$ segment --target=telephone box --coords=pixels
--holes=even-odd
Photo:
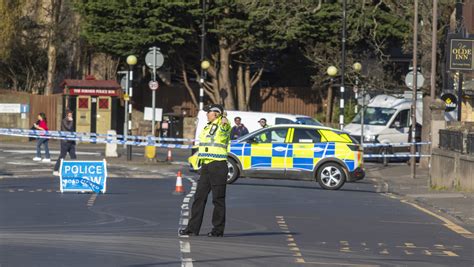
[[[123,116],[120,116],[119,108],[121,111],[120,102],[121,87],[115,80],[71,80],[67,79],[62,82],[64,100],[63,113],[68,108],[74,112],[75,120],[75,130],[78,132],[89,132],[93,133],[106,134],[108,130],[115,130],[121,133],[123,129],[120,129],[123,122]]]

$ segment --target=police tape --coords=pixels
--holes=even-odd
[[[192,145],[173,144],[163,143],[155,143],[156,138],[151,137],[141,136],[134,140],[147,140],[145,141],[138,141],[124,140],[116,139],[116,135],[107,135],[106,134],[107,138],[97,137],[98,136],[79,135],[75,132],[51,131],[34,130],[16,129],[4,128],[0,128],[0,135],[16,136],[21,137],[43,138],[48,139],[54,139],[70,141],[88,142],[93,143],[116,144],[121,144],[139,146],[153,146],[163,148],[168,148],[189,149],[193,147]]]
[[[425,155],[417,153],[415,154],[364,154],[363,157],[366,158],[399,158],[416,157],[431,157],[431,155]]]
[[[103,138],[113,138],[131,140],[135,141],[140,140],[160,141],[173,142],[194,142],[194,139],[178,138],[161,137],[145,136],[127,135],[115,134],[106,134],[92,133],[82,132],[50,131],[36,130],[30,129],[8,128],[0,128],[0,133],[5,132],[9,132],[20,133],[38,135],[53,135],[73,137],[80,137]],[[30,137],[36,137],[35,135]]]
[[[367,148],[374,147],[407,147],[413,145],[429,145],[432,143],[430,142],[404,142],[400,143],[364,143],[363,146],[364,148],[369,147]]]

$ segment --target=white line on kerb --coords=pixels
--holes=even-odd
[[[190,193],[187,194],[183,200],[183,204],[181,206],[181,215],[179,221],[179,229],[185,229],[188,225],[190,213],[189,210],[189,203],[195,192],[196,187],[196,183],[192,178],[184,177],[192,183],[192,187]],[[193,260],[191,257],[187,257],[191,251],[191,245],[189,241],[185,241],[179,240],[180,247],[181,261],[181,267],[193,267]],[[188,236],[179,236],[183,238]]]

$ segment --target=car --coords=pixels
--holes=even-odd
[[[322,188],[330,190],[340,189],[346,182],[356,181],[364,178],[365,174],[363,167],[363,152],[361,146],[346,132],[322,126],[287,124],[283,125],[277,125],[255,131],[231,142],[228,147],[228,164],[229,170],[227,184],[233,183],[240,177],[290,179],[317,181]],[[200,169],[196,148],[189,160],[191,170],[196,171]]]

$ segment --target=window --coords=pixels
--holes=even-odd
[[[275,129],[267,130],[258,134],[253,136],[253,142],[260,143],[284,143],[286,137],[287,131],[286,127],[281,129]]]
[[[409,127],[410,121],[410,110],[408,109],[404,110],[403,110],[398,113],[391,125],[391,128],[402,128]]]
[[[396,109],[389,108],[375,107],[367,107],[365,108],[364,117],[364,124],[367,125],[381,125],[379,126],[385,125],[389,122],[393,115],[396,111]],[[360,124],[361,122],[361,112],[360,112],[353,118],[352,123]]]
[[[109,99],[107,98],[99,98],[99,109],[109,109]]]
[[[88,109],[89,107],[89,98],[78,98],[78,108],[81,109]]]
[[[321,137],[317,130],[313,129],[301,129],[295,128],[293,138],[293,143],[317,143],[321,142]]]
[[[289,119],[283,118],[276,118],[275,120],[275,124],[295,124],[295,122]]]

